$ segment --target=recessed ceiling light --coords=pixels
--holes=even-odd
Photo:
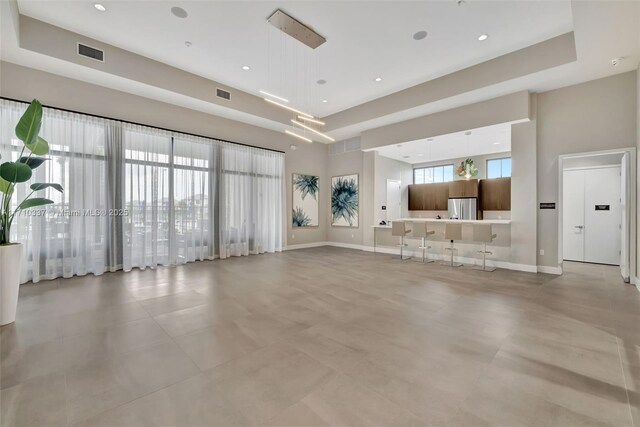
[[[426,38],[428,33],[426,33],[428,32],[423,30],[415,33],[414,32],[413,39],[416,40],[422,40]]]
[[[184,9],[180,7],[175,6],[171,8],[171,13],[175,16],[182,19],[186,18],[188,15],[187,11]]]
[[[328,100],[324,99],[323,101],[322,99],[322,103],[328,103]]]
[[[99,3],[95,3],[94,6],[95,9],[101,12],[105,12],[106,11],[106,7],[103,5]]]
[[[466,130],[465,135],[467,135],[467,136],[472,134],[472,131],[467,131]]]
[[[430,142],[434,140],[433,138],[426,139],[428,140],[426,141]]]
[[[250,66],[246,65],[244,65],[240,68],[243,68],[241,69],[247,71],[251,69]]]
[[[377,77],[373,80],[376,82],[381,82],[382,80],[382,78],[381,77]]]
[[[480,41],[483,41],[487,40],[489,36],[487,34],[483,34],[478,37],[479,42]]]
[[[406,159],[410,158],[410,156],[408,155],[404,155],[406,156],[401,156]]]
[[[186,47],[190,47],[192,46],[192,42],[188,41],[185,41],[185,45]]]
[[[317,79],[317,84],[322,85],[324,85],[328,82],[327,81],[323,79],[319,79],[318,81]]]
[[[417,155],[418,157],[422,157],[424,155],[422,153],[418,153]]]
[[[494,142],[493,145],[500,145],[500,143],[498,142]]]

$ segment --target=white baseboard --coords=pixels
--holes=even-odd
[[[329,242],[323,241],[319,242],[315,242],[292,245],[289,245],[284,248],[284,250],[293,250],[311,248],[320,247],[329,245]]]
[[[640,293],[640,278],[638,277],[633,278],[632,276],[631,280],[634,280],[634,284]]]
[[[364,250],[364,246],[362,245],[345,243],[329,241],[325,243],[329,246],[339,247],[344,248],[359,250]]]
[[[549,274],[562,275],[562,268],[559,266],[555,267],[547,266],[539,266],[541,265],[537,266],[537,271],[541,273]]]

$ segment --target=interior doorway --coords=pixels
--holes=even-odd
[[[621,226],[622,222],[621,209],[621,165],[612,165],[582,168],[564,169],[563,174],[563,227],[563,260],[615,265],[620,265],[621,251]]]
[[[386,218],[387,222],[389,222],[400,219],[402,215],[402,185],[401,181],[397,180],[387,179],[387,186],[386,211],[387,213]]]
[[[631,276],[631,270],[635,270],[635,250],[631,247],[636,245],[631,233],[635,228],[635,222],[632,218],[635,213],[635,171],[630,160],[635,154],[635,149],[594,153],[586,153],[560,157],[560,188],[559,249],[560,261],[573,261],[614,265],[619,266],[623,279],[628,282]]]

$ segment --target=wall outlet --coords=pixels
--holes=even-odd
[[[540,249],[539,251],[539,255],[544,256],[545,252],[544,249]]]
[[[295,234],[291,234],[291,239],[295,239]]]
[[[355,237],[354,234],[351,234],[351,238],[354,238]]]

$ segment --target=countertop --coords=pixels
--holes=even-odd
[[[422,218],[402,218],[396,221],[415,222],[426,222],[449,223],[476,224],[508,225],[511,223],[511,220],[494,219],[472,220],[456,220],[452,219]],[[370,227],[377,228],[391,228],[390,224],[386,225],[374,225]]]

